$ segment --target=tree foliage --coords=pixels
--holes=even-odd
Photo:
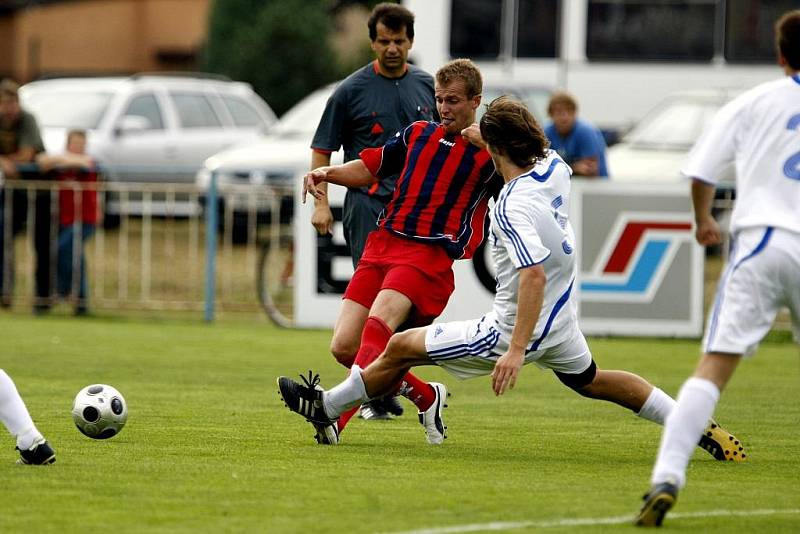
[[[328,42],[331,25],[327,11],[328,3],[324,0],[215,0],[210,13],[206,65],[208,71],[227,75],[233,79],[249,82],[279,116],[310,91],[343,76]]]

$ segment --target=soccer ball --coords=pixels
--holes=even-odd
[[[80,432],[93,439],[108,439],[119,433],[125,425],[128,413],[126,402],[118,390],[111,386],[102,384],[96,384],[85,387],[76,395],[71,412],[74,423]]]

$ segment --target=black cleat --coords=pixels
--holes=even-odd
[[[363,419],[368,421],[385,420],[391,420],[393,417],[387,409],[387,397],[378,397],[367,402],[361,405],[358,416]]]
[[[27,450],[22,450],[18,448],[15,449],[19,451],[20,457],[17,461],[18,464],[35,465],[46,465],[54,463],[56,461],[55,452],[46,440]]]
[[[292,411],[304,417],[315,426],[319,425],[326,426],[330,425],[335,421],[328,417],[323,408],[322,396],[323,390],[319,385],[319,375],[313,375],[310,370],[308,377],[300,376],[306,384],[301,384],[287,377],[279,377],[277,381],[280,395],[288,408]]]
[[[706,428],[698,444],[702,448],[708,452],[716,459],[720,461],[726,461],[743,462],[746,458],[746,454],[740,441],[712,419]]]
[[[678,489],[676,485],[670,482],[663,482],[652,487],[648,494],[643,497],[645,501],[636,518],[634,523],[636,526],[649,527],[660,527],[666,514],[674,505],[677,499]]]
[[[384,397],[383,397],[382,401],[385,409],[388,413],[397,417],[402,416],[404,412],[404,409],[399,400],[398,396],[389,395]]]

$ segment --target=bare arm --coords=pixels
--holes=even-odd
[[[704,246],[714,245],[721,242],[721,232],[718,224],[712,216],[711,209],[714,198],[715,186],[697,179],[692,179],[691,192],[696,228],[695,236],[698,243]]]
[[[322,182],[326,182],[344,186],[350,188],[356,188],[370,185],[378,181],[370,172],[362,160],[357,159],[341,165],[323,167],[312,170],[304,176],[303,198],[304,203],[308,192],[316,199],[326,195],[320,191],[317,186]]]
[[[43,153],[36,156],[36,162],[39,166],[42,172],[46,172],[55,168],[69,168],[74,169],[79,168],[88,169],[93,166],[92,160],[88,155],[68,153],[53,155]]]
[[[478,123],[474,123],[461,131],[461,134],[465,139],[479,148],[484,149],[486,148],[486,144],[483,139],[480,130]]]
[[[333,221],[333,215],[327,197],[327,183],[323,182],[317,185],[317,189],[321,192],[322,196],[314,198],[314,211],[312,215],[311,222],[314,227],[320,235],[327,235],[331,233]],[[322,153],[312,149],[311,162],[311,170],[330,165],[331,156],[330,153]]]
[[[520,269],[519,276],[518,306],[516,319],[508,351],[499,358],[492,373],[492,387],[496,395],[501,395],[508,389],[513,389],[520,369],[524,363],[525,352],[537,322],[543,303],[546,277],[542,264]]]
[[[22,163],[29,163],[34,161],[36,156],[35,148],[28,146],[22,146],[14,153],[5,155],[0,157],[0,171],[10,178],[18,177],[17,164]]]

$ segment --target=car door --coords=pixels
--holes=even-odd
[[[193,183],[196,172],[201,168],[205,159],[229,146],[237,140],[235,129],[226,127],[209,94],[198,90],[177,89],[168,91],[168,98],[174,110],[180,134],[175,140],[175,162],[178,169],[174,177],[176,182]]]
[[[107,163],[111,180],[123,182],[161,182],[175,162],[176,152],[173,140],[175,136],[169,123],[158,94],[154,91],[148,90],[132,94],[114,123],[112,147],[109,151],[110,157]]]

